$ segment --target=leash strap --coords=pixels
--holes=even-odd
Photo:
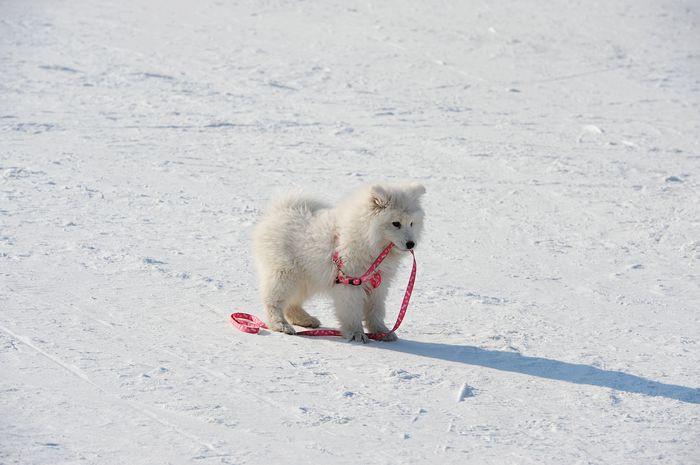
[[[401,324],[405,316],[413,290],[415,281],[417,267],[414,251],[410,250],[413,260],[413,264],[412,269],[402,303],[395,323],[393,327],[389,332],[375,333],[366,333],[370,339],[380,340],[390,333],[396,331]],[[233,326],[242,331],[248,333],[255,334],[259,333],[260,328],[268,329],[265,323],[256,316],[246,313],[239,312],[230,314],[230,319]],[[311,336],[342,336],[341,331],[333,329],[315,329],[297,332],[296,335]],[[378,265],[387,256],[381,254],[365,275],[374,271]],[[385,250],[387,254],[393,244],[391,244]]]
[[[381,283],[381,276],[380,272],[374,272],[377,268],[385,259],[394,247],[394,243],[390,243],[380,254],[374,262],[362,276],[358,277],[354,277],[348,276],[342,271],[343,263],[338,250],[336,250],[332,258],[338,269],[338,274],[336,279],[336,283],[348,285],[361,285],[369,280],[373,288],[379,287]]]
[[[256,316],[251,314],[240,312],[230,314],[231,323],[238,329],[244,332],[253,334],[257,334],[261,328],[267,329],[266,324]]]

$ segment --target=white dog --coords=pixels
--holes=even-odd
[[[262,300],[267,312],[267,326],[273,330],[295,335],[293,325],[317,328],[320,324],[318,319],[309,315],[301,306],[312,294],[325,293],[332,297],[343,336],[351,340],[368,342],[362,324],[364,319],[368,332],[389,332],[384,322],[387,288],[396,272],[398,261],[408,249],[414,248],[421,232],[424,215],[419,200],[426,190],[421,184],[405,185],[372,185],[350,196],[337,207],[331,208],[316,200],[300,196],[288,196],[272,204],[254,232],[253,248],[261,283]],[[381,285],[374,290],[368,282],[358,286],[337,284],[338,268],[332,259],[336,249],[342,261],[344,273],[349,276],[359,276],[366,272],[380,253],[390,243],[396,245],[378,268],[381,274]],[[389,333],[384,340],[396,340],[395,333]]]

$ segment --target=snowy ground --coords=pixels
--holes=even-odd
[[[700,462],[700,9],[696,1],[459,2],[245,1],[0,1],[0,464],[368,463],[405,464],[690,464]],[[381,179],[416,179],[426,184],[427,229],[417,252],[419,267],[416,291],[397,343],[351,344],[341,340],[246,334],[234,330],[226,318],[234,310],[262,314],[249,250],[251,230],[269,197],[296,186],[337,201],[344,191]],[[309,308],[330,328],[336,325],[328,302],[319,298]],[[390,291],[388,320],[398,311],[405,277]]]

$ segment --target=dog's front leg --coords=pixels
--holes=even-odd
[[[388,333],[382,340],[389,341],[394,341],[398,338],[394,333],[389,331],[384,322],[385,312],[385,301],[388,291],[388,286],[384,285],[371,291],[366,302],[364,310],[365,323],[369,333]]]
[[[333,290],[332,295],[335,306],[336,315],[340,323],[340,328],[343,336],[350,340],[364,343],[368,342],[368,338],[364,332],[362,324],[364,306],[367,295],[364,289],[359,286],[354,286],[336,285]]]

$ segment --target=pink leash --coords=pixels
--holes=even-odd
[[[366,272],[361,277],[348,277],[341,270],[342,264],[337,251],[333,257],[333,261],[337,264],[339,272],[335,283],[350,285],[360,285],[365,282],[370,281],[374,289],[381,283],[381,275],[375,270],[392,250],[394,244],[392,243],[385,248]],[[413,250],[409,250],[413,258],[413,264],[411,274],[407,286],[400,310],[393,328],[387,333],[366,333],[370,339],[380,340],[390,333],[398,329],[402,322],[408,307],[414,285],[416,273],[416,262]],[[231,324],[241,331],[253,334],[259,333],[260,328],[268,329],[266,324],[256,316],[246,313],[239,312],[230,314]],[[339,330],[329,329],[315,329],[297,332],[296,335],[313,336],[343,336]]]

